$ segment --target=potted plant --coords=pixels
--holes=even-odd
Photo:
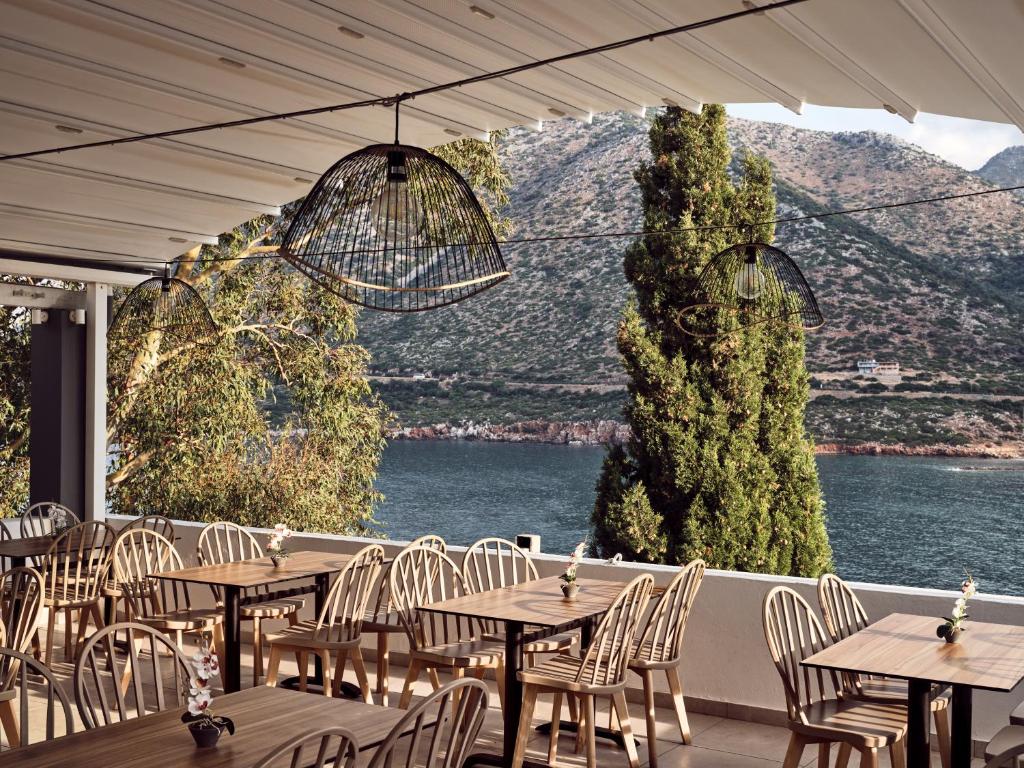
[[[212,710],[212,696],[210,682],[219,672],[219,666],[216,654],[212,653],[204,636],[200,642],[200,646],[191,659],[195,675],[189,680],[188,709],[182,716],[182,721],[186,723],[198,748],[210,748],[215,746],[224,730],[233,736],[235,728],[230,718],[215,715]]]
[[[55,539],[58,538],[73,526],[66,511],[62,508],[55,505],[48,508],[48,514],[50,521],[50,536]]]
[[[961,595],[956,601],[950,617],[946,617],[945,623],[939,626],[936,631],[937,635],[942,638],[948,643],[953,643],[957,642],[962,632],[966,631],[967,627],[965,625],[968,617],[967,606],[968,601],[977,593],[977,585],[970,572],[965,570],[966,577],[961,585]]]
[[[566,569],[559,577],[564,583],[560,586],[566,600],[575,600],[579,590],[579,586],[577,580],[577,571],[580,561],[583,557],[587,546],[587,541],[585,540],[579,543],[570,555]]]
[[[267,547],[271,560],[275,568],[282,568],[290,555],[290,553],[285,545],[292,535],[292,531],[284,523],[279,523],[275,525],[273,532],[269,535]]]

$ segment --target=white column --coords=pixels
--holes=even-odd
[[[107,451],[106,428],[107,393],[106,389],[107,369],[107,327],[108,321],[107,300],[109,293],[109,285],[89,282],[86,286],[87,301],[86,316],[86,364],[85,449],[84,453],[85,469],[85,487],[84,520],[101,520],[105,519],[106,499],[105,487]]]

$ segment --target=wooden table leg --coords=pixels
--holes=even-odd
[[[221,657],[221,667],[225,694],[240,691],[241,669],[240,607],[240,589],[235,586],[224,586],[224,608],[225,616],[223,629],[224,639],[224,647]]]
[[[972,757],[972,687],[955,685],[952,687],[951,712],[951,768],[969,768]]]
[[[931,705],[930,701],[931,685],[929,681],[910,680],[908,688],[908,723],[907,740],[908,768],[930,768],[930,733]]]

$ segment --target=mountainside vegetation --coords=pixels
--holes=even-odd
[[[883,436],[887,443],[920,444],[922,434],[935,434],[937,444],[993,444],[1024,454],[1024,427],[1019,399],[1024,392],[1024,238],[1018,224],[1024,216],[1024,200],[1010,193],[778,226],[775,244],[790,254],[806,274],[827,320],[823,329],[806,334],[807,362],[813,389],[806,423],[816,441],[850,446]],[[618,321],[628,293],[621,261],[630,236],[508,244],[503,249],[514,276],[497,288],[439,312],[400,317],[364,312],[360,319],[360,341],[371,353],[373,373],[387,381],[375,383],[404,426],[475,419],[507,424],[537,418],[540,407],[581,418],[621,418],[626,383],[614,346]],[[622,113],[596,115],[592,125],[566,119],[545,125],[545,131],[512,130],[501,146],[501,158],[513,182],[504,214],[515,223],[517,238],[637,231],[642,226],[640,195],[630,176],[637,162],[650,157],[645,137],[651,120]],[[734,119],[727,125],[733,150],[749,149],[771,161],[780,217],[1000,186],[897,139],[872,133],[827,133]],[[858,378],[857,360],[871,358],[902,365],[902,385]],[[452,406],[467,387],[488,386],[487,394],[467,411]],[[928,418],[907,393],[935,395]],[[1001,414],[998,427],[981,415],[980,396]],[[861,394],[862,400],[843,400],[840,416],[828,394]],[[886,421],[877,410],[879,398],[896,418]],[[426,374],[433,395],[410,378]]]

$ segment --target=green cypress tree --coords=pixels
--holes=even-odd
[[[627,450],[612,448],[604,462],[592,519],[596,552],[652,562],[681,563],[702,556],[712,567],[815,577],[832,566],[812,445],[802,422],[809,391],[802,332],[777,324],[761,324],[713,339],[683,333],[679,310],[694,302],[698,275],[712,257],[749,233],[718,227],[773,219],[775,202],[769,162],[749,154],[742,159],[742,177],[734,184],[729,173],[731,156],[722,105],[707,105],[699,116],[672,107],[655,118],[650,129],[651,158],[634,173],[642,195],[645,235],[628,247],[623,264],[634,295],[625,309],[616,340],[630,381],[625,415],[633,434]],[[770,243],[774,233],[768,225],[751,229],[754,239]],[[721,312],[715,321],[736,324],[736,319]]]

